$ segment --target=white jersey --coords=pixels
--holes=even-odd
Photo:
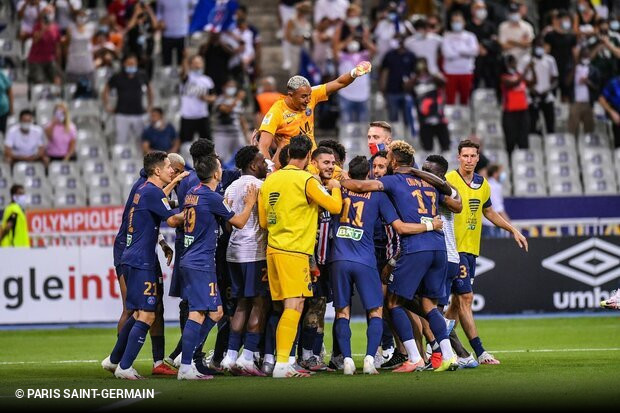
[[[460,257],[456,247],[456,242],[454,230],[454,214],[449,209],[444,206],[440,205],[439,208],[439,213],[441,218],[443,222],[443,229],[446,246],[447,250],[448,262],[453,263],[460,264]]]
[[[226,258],[228,262],[241,263],[253,262],[266,260],[267,235],[267,231],[260,228],[258,214],[258,207],[255,205],[246,224],[243,229],[233,228],[228,245]],[[224,195],[225,199],[232,203],[232,210],[237,214],[241,213],[244,207],[244,203],[243,199],[246,193],[248,185],[253,184],[259,189],[264,182],[251,175],[243,175],[227,188]]]

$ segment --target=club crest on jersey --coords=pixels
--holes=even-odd
[[[305,114],[306,116],[310,116],[312,113],[312,109],[308,107],[309,108],[306,108]]]
[[[167,210],[171,210],[171,209],[168,198],[162,198],[161,200]]]
[[[338,230],[336,237],[341,238],[347,239],[351,239],[355,241],[360,241],[362,237],[365,230],[353,228],[345,226],[341,226]]]
[[[187,248],[194,242],[194,238],[193,236],[185,235],[184,238],[184,247]]]
[[[147,298],[147,303],[150,305],[155,305],[156,303],[156,297],[152,296],[151,296]]]

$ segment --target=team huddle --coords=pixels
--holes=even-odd
[[[429,370],[440,372],[500,363],[485,350],[477,333],[471,308],[475,261],[479,251],[482,216],[511,233],[520,247],[527,249],[527,240],[491,207],[489,183],[474,171],[480,147],[470,140],[459,143],[459,169],[448,172],[448,162],[438,154],[416,161],[414,147],[403,141],[391,141],[391,127],[385,122],[372,122],[368,135],[372,157],[358,156],[351,159],[345,172],[346,151],[340,143],[330,140],[316,143],[312,132],[314,105],[371,70],[369,64],[362,64],[333,81],[312,89],[305,79],[296,75],[288,82],[288,94],[266,115],[255,145],[240,148],[235,157],[236,170],[223,170],[211,141],[199,139],[189,148],[194,167],[190,169],[180,155],[154,151],[144,156],[144,167],[127,200],[113,255],[123,298],[123,312],[119,321],[117,343],[101,365],[120,379],[142,379],[132,366],[149,332],[153,348],[153,374],[176,375],[179,380],[205,380],[224,371],[243,376],[307,377],[320,371],[343,370],[345,375],[355,374],[356,367],[352,356],[350,318],[354,294],[358,295],[367,315],[367,343],[362,373],[378,375],[378,368],[400,373]],[[169,357],[164,355],[162,276],[156,250],[159,243],[169,264],[175,257],[169,295],[181,298],[180,311],[181,339]],[[330,301],[337,312],[332,331],[333,343],[329,364],[324,363],[325,310]],[[174,253],[158,233],[161,221],[177,229]],[[206,358],[202,347],[214,326],[218,329],[213,356]],[[453,329],[460,322],[476,356],[466,350]]]

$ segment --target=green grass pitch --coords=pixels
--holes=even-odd
[[[424,372],[403,375],[387,372],[371,377],[360,374],[346,378],[340,373],[321,373],[307,379],[276,380],[269,378],[221,377],[205,382],[179,382],[174,378],[151,378],[137,383],[117,380],[101,369],[98,361],[106,356],[114,344],[115,332],[111,329],[77,329],[0,331],[0,405],[3,411],[63,407],[92,410],[109,407],[130,410],[205,406],[203,410],[230,409],[255,406],[253,410],[328,409],[343,407],[381,411],[388,406],[409,406],[412,410],[419,406],[460,410],[500,407],[511,409],[555,408],[572,409],[578,408],[589,409],[607,407],[606,411],[615,411],[620,403],[620,317],[589,317],[583,318],[512,319],[480,320],[478,326],[485,346],[502,361],[500,366],[481,366],[476,369],[442,373]],[[96,389],[134,388],[155,389],[155,398],[124,405],[117,399],[18,399],[14,396],[17,389]],[[353,323],[353,350],[359,370],[366,340],[364,323]],[[146,342],[135,368],[144,374],[150,371],[150,341]],[[167,327],[167,351],[171,350],[179,335],[178,328]],[[207,348],[212,348],[215,335],[212,331]],[[331,349],[331,334],[326,334],[326,346]]]

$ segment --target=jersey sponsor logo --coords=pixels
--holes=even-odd
[[[269,209],[267,220],[269,225],[275,225],[277,222],[277,216],[275,210],[275,205],[279,199],[281,193],[277,192],[270,192],[268,201],[270,210]]]
[[[129,247],[131,245],[132,241],[132,234],[127,234],[126,239],[126,247]]]
[[[433,218],[427,217],[420,217],[420,221],[422,224],[426,224],[428,223],[433,224]]]
[[[364,230],[345,226],[340,226],[336,235],[339,238],[347,239],[351,239],[355,241],[360,241],[364,233]]]
[[[187,248],[194,242],[194,236],[186,235],[184,237],[184,247]]]
[[[168,198],[162,198],[161,200],[167,210],[171,210],[170,204],[169,203]]]
[[[268,113],[263,119],[262,123],[263,125],[267,125],[270,124],[271,121],[273,116],[273,113]]]

